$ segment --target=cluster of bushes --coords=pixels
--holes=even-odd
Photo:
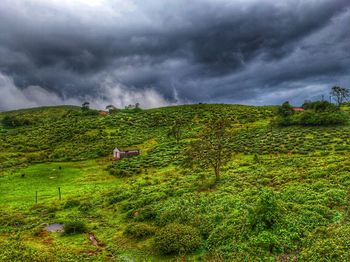
[[[348,115],[344,112],[338,107],[333,104],[326,101],[317,101],[313,102],[305,102],[302,107],[304,111],[294,111],[293,107],[287,102],[283,103],[278,109],[278,116],[275,122],[277,125],[284,126],[298,125],[305,126],[321,126],[338,125],[346,123],[348,120]]]
[[[6,115],[2,120],[1,122],[3,126],[3,127],[8,128],[14,128],[24,126],[28,126],[33,124],[34,122],[33,120],[28,118],[16,116]]]
[[[134,223],[127,226],[123,233],[124,235],[138,240],[146,238],[154,235],[156,231],[156,228],[153,226],[146,223]]]
[[[199,232],[196,228],[190,226],[173,223],[167,225],[161,229],[156,233],[154,243],[154,247],[159,253],[167,255],[173,254],[177,255],[178,254],[185,254],[190,253],[194,251],[199,248],[202,244],[202,240],[201,236]]]

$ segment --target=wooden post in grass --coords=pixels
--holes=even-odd
[[[61,200],[61,191],[59,186],[58,188],[59,200]]]
[[[36,205],[38,202],[38,191],[36,191]]]

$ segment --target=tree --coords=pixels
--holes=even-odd
[[[331,92],[330,91],[331,96],[335,98],[337,104],[339,108],[343,102],[349,97],[350,93],[348,89],[337,86],[333,86],[335,87],[332,87]]]
[[[289,103],[288,101],[287,101],[282,104],[282,105],[278,107],[278,115],[280,115],[282,117],[288,117],[292,115],[293,115],[294,112],[292,107]]]
[[[173,124],[170,128],[167,134],[168,137],[173,137],[176,141],[178,144],[181,139],[183,133],[184,121],[180,120],[182,119],[176,119]]]
[[[106,111],[107,109],[110,114],[111,114],[117,111],[117,108],[113,105],[107,105],[106,107]]]
[[[232,153],[228,146],[229,135],[228,130],[229,125],[228,121],[222,118],[218,118],[207,123],[202,133],[198,137],[191,145],[187,152],[186,163],[190,166],[196,166],[200,168],[213,168],[216,177],[216,181],[220,180],[221,174],[221,168],[231,159]]]
[[[82,110],[89,110],[90,106],[90,103],[88,102],[84,102],[82,105]]]

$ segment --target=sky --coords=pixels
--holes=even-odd
[[[259,105],[277,104],[287,101],[299,106],[304,100],[329,99],[329,89],[335,84],[350,89],[350,0],[144,0],[0,0],[0,111],[29,107],[66,104],[78,105],[87,100],[92,106],[101,109],[110,104],[120,107],[139,102],[143,108],[192,103],[229,103]]]

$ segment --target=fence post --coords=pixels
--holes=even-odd
[[[60,187],[58,187],[59,199],[60,201],[61,199],[61,192]]]
[[[38,202],[38,191],[36,191],[36,198],[35,199],[37,205]]]

